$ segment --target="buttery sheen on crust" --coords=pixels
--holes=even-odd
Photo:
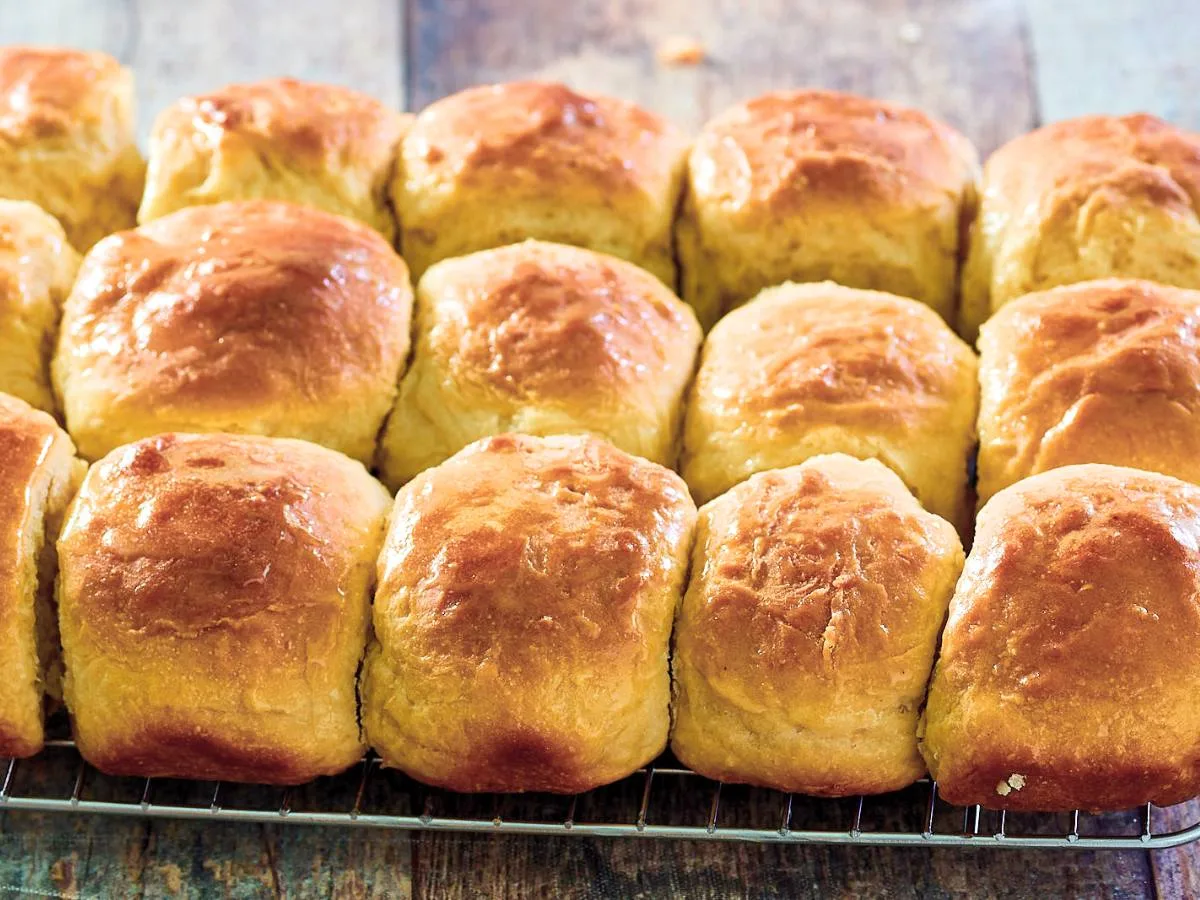
[[[1200,292],[1142,281],[1110,279],[1056,288],[1023,297],[1005,306],[983,326],[980,337],[982,398],[979,422],[978,492],[981,503],[1000,489],[1034,473],[1073,463],[1105,463],[1155,471],[1200,484]]]
[[[853,95],[826,91],[799,90],[768,93],[732,107],[706,124],[690,154],[684,206],[676,228],[683,298],[694,306],[705,328],[767,287],[787,281],[835,281],[852,287],[881,290],[920,300],[952,321],[956,302],[961,225],[973,213],[978,167],[977,153],[967,139],[950,127],[915,110]]]
[[[397,226],[387,197],[400,142],[411,117],[389,109],[369,96],[341,87],[282,78],[230,85],[209,94],[183,98],[158,115],[151,137],[147,181],[137,220],[144,223],[181,208],[230,200],[275,199],[310,206],[363,221],[394,243]]]
[[[628,452],[671,467],[676,463],[683,400],[702,335],[693,312],[648,272],[614,257],[570,246],[529,241],[437,263],[418,284],[416,350],[382,440],[381,465],[385,482],[396,487],[477,439],[506,431],[536,434],[594,433]]]
[[[1195,701],[1200,688],[1200,488],[1167,476],[1107,465],[1076,465],[1037,474],[996,494],[980,512],[974,543],[952,602],[924,716],[922,752],[943,798],[950,803],[1019,810],[1126,809],[1151,801],[1163,807],[1190,799],[1200,791],[1200,718]]]
[[[79,257],[68,242],[61,225],[31,202],[0,200],[0,391],[17,397],[44,411],[53,412],[55,408],[49,377],[49,363],[61,305],[72,285],[79,263]]]
[[[357,222],[305,207],[272,201],[247,201],[188,208],[105,240],[87,256],[66,305],[52,374],[69,429],[85,459],[97,459],[122,444],[166,431],[254,433],[311,440],[369,464],[408,352],[412,293],[405,264],[378,233]]]
[[[673,289],[676,281],[671,228],[682,186],[688,141],[683,132],[636,104],[598,95],[583,95],[557,83],[515,82],[468,89],[432,104],[418,115],[402,144],[401,159],[392,194],[401,229],[401,248],[416,278],[436,261],[530,238],[572,244],[615,255],[647,269]]]
[[[385,762],[424,782],[459,791],[543,791],[575,793],[622,778],[658,755],[666,745],[669,721],[668,645],[674,614],[682,593],[696,511],[683,482],[674,473],[587,436],[536,437],[508,434],[481,440],[407,484],[398,495],[379,569],[379,585],[374,608],[374,637],[364,670],[363,719],[369,742]]]
[[[62,687],[56,623],[52,601],[55,563],[54,543],[65,510],[83,474],[83,463],[76,460],[71,440],[48,415],[9,395],[0,394],[0,672],[0,758],[27,757],[41,751],[44,742],[43,715],[44,698],[57,699]]]
[[[356,677],[368,634],[373,567],[382,539],[389,495],[360,465],[334,452],[302,441],[231,435],[163,435],[119,449],[92,468],[71,510],[60,541],[59,607],[66,668],[65,694],[81,755],[100,770],[111,774],[294,784],[343,770],[359,759],[364,749],[357,720]]]
[[[862,458],[877,458],[894,470],[928,510],[965,527],[968,458],[974,447],[977,394],[975,355],[933,311],[918,302],[882,293],[850,289],[829,282],[818,284],[787,284],[764,291],[755,300],[725,317],[708,335],[686,412],[682,472],[698,502],[706,502],[756,472],[793,465],[819,454],[839,452]]]
[[[1200,289],[1200,135],[1186,132],[1154,117],[1142,114],[1125,116],[1090,116],[1052,124],[1015,139],[991,155],[984,169],[982,198],[963,275],[960,331],[972,341],[981,323],[1007,302],[1025,294],[1055,286],[1108,277],[1140,278],[1185,287]]]
[[[145,165],[135,143],[134,83],[132,73],[106,54],[61,48],[13,46],[0,48],[0,197],[34,202],[60,221],[73,246],[84,252],[107,234],[132,226],[143,184]]]
[[[701,508],[689,584],[675,633],[673,751],[683,764],[708,777],[813,795],[838,796],[899,790],[925,773],[917,747],[917,725],[939,633],[964,558],[954,526],[922,509],[895,474],[879,463],[836,454],[811,458],[799,466],[758,474]]]

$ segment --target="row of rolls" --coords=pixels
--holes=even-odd
[[[1200,791],[1200,488],[1200,290],[1200,139],[1147,116],[1095,117],[1049,126],[997,150],[982,172],[966,139],[919,112],[848,95],[806,91],[767,94],[716,117],[694,142],[632,104],[533,82],[469,89],[407,118],[348,90],[279,79],[179,101],[156,122],[147,173],[132,141],[131,75],[101,54],[15,48],[0,51],[0,204],[0,668],[0,756],[39,752],[45,703],[64,698],[82,755],[111,774],[295,783],[350,767],[368,747],[415,778],[453,790],[577,792],[621,778],[670,747],[684,764],[715,778],[830,796],[895,790],[930,771],[948,801],[1014,809],[1103,809],[1186,800]]]

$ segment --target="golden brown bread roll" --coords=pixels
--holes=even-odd
[[[273,199],[307,205],[362,221],[394,242],[397,226],[387,198],[399,145],[411,117],[389,109],[372,98],[346,88],[281,78],[230,85],[208,94],[181,99],[158,115],[151,137],[146,187],[137,218],[142,224],[184,207],[230,200]]]
[[[76,459],[71,440],[48,415],[9,395],[0,394],[0,670],[0,759],[30,756],[43,749],[43,698],[57,699],[61,693],[61,667],[53,602],[55,542],[65,509],[83,474],[84,464]]]
[[[70,289],[79,264],[79,257],[70,245],[60,224],[33,203],[0,199],[0,391],[17,397],[44,411],[52,412],[56,409],[49,378],[49,363],[62,302]]]
[[[118,449],[93,467],[71,509],[60,542],[59,607],[66,669],[65,694],[80,752],[92,765],[109,774],[292,784],[343,770],[361,757],[364,749],[357,720],[356,677],[368,634],[371,589],[390,496],[360,465],[332,451],[305,442],[252,436],[167,434]]]
[[[406,485],[398,495],[379,569],[373,639],[363,673],[363,720],[369,741],[385,762],[425,782],[458,791],[542,791],[574,793],[625,777],[665,748],[669,721],[668,646],[674,612],[681,597],[696,510],[681,479],[674,473],[587,436],[536,437],[508,434],[479,441]]]
[[[982,329],[979,342],[982,396],[979,421],[978,494],[981,503],[999,490],[1031,474],[1074,463],[1106,463],[1156,471],[1200,484],[1200,292],[1140,281],[1110,279],[1061,287],[1023,297],[1003,307]]]
[[[819,454],[840,452],[861,458],[877,458],[894,470],[929,510],[964,527],[970,509],[966,498],[968,458],[974,448],[977,393],[975,356],[936,314],[918,302],[882,293],[825,284],[787,284],[764,291],[755,300],[725,317],[708,335],[686,411],[682,471],[698,502],[706,502],[754,473],[793,465]]]
[[[803,90],[772,92],[734,106],[707,123],[690,154],[684,206],[676,228],[683,298],[694,306],[706,329],[727,311],[748,301],[764,288],[787,281],[805,282],[831,280],[853,287],[882,290],[923,301],[951,321],[955,306],[961,223],[973,210],[978,161],[970,142],[952,128],[915,110],[849,94]]]
[[[974,543],[952,602],[925,713],[922,752],[947,802],[1020,810],[1123,809],[1150,801],[1164,806],[1190,799],[1200,791],[1200,720],[1195,711],[1200,671],[1200,488],[1167,476],[1107,465],[1076,465],[1036,475],[996,494],[980,512]]]
[[[479,438],[504,432],[541,434],[594,432],[624,450],[667,466],[675,465],[684,391],[691,379],[701,333],[692,311],[649,273],[614,257],[564,245],[529,241],[437,263],[418,283],[415,351],[381,444],[383,480],[396,487]]]
[[[1007,143],[989,158],[984,169],[982,198],[963,275],[960,331],[971,341],[982,323],[1002,305],[1022,295],[1055,286],[1108,277],[1140,278],[1186,287],[1200,287],[1200,138],[1149,115],[1125,116],[1090,116],[1051,124]]]
[[[688,142],[684,134],[659,117],[634,104],[605,96],[579,94],[559,83],[515,82],[468,89],[432,104],[418,115],[402,144],[401,161],[391,196],[401,225],[401,246],[416,278],[439,260],[530,238],[572,244],[615,255],[647,269],[674,289],[676,277],[671,230],[682,183]]]
[[[83,252],[107,234],[133,226],[144,177],[144,164],[135,142],[134,83],[132,73],[106,54],[69,49],[17,46],[0,48],[0,197],[32,201],[60,220],[72,244]]]
[[[368,463],[408,354],[412,293],[405,264],[378,233],[354,221],[309,208],[271,201],[248,201],[189,208],[103,241],[87,256],[66,306],[52,372],[69,429],[85,459],[97,459],[121,444],[166,431],[255,433],[312,440]]]
[[[799,466],[758,474],[701,508],[690,579],[676,631],[673,664],[675,696],[672,750],[685,765],[708,777],[815,795],[840,796],[900,789],[923,775],[925,768],[917,748],[917,723],[941,625],[963,561],[963,549],[953,525],[923,510],[896,475],[879,463],[836,454],[811,458]]]

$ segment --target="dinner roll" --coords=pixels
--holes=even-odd
[[[1140,281],[1112,279],[1061,287],[1023,297],[1005,306],[982,327],[980,373],[982,396],[979,424],[978,492],[981,502],[999,490],[1031,474],[1074,463],[1106,463],[1156,471],[1200,484],[1200,292]]]
[[[412,293],[405,264],[378,233],[354,221],[305,207],[271,201],[247,201],[188,208],[103,241],[86,258],[66,306],[52,373],[71,433],[85,458],[97,459],[119,445],[166,431],[254,433],[308,439],[369,463],[408,353]]]
[[[62,227],[57,221],[32,203],[0,199],[0,391],[19,398],[48,413],[56,410],[49,379],[49,362],[61,305],[71,287],[80,259],[68,242]]]
[[[691,576],[676,631],[674,656],[675,718],[671,747],[681,762],[707,777],[808,794],[839,796],[900,790],[926,771],[917,748],[917,722],[947,606],[964,560],[960,539],[951,524],[923,510],[896,475],[879,463],[836,454],[811,458],[798,466],[758,474],[701,508]]]
[[[980,324],[1004,304],[1022,295],[1055,286],[1112,276],[1138,278],[1200,289],[1200,135],[1185,132],[1149,115],[1125,116],[1091,116],[1052,124],[1011,141],[993,154],[985,165],[980,212],[971,236],[969,256],[963,274],[960,332],[972,340]]]
[[[373,639],[363,674],[363,719],[369,741],[385,762],[424,782],[458,791],[540,791],[575,793],[622,778],[656,757],[666,746],[669,722],[668,644],[675,610],[682,593],[696,511],[683,482],[672,472],[589,436],[537,437],[507,434],[480,440],[400,490],[379,567]]]
[[[359,759],[364,751],[357,720],[356,677],[368,635],[373,568],[382,540],[389,495],[360,465],[328,449],[299,441],[251,436],[166,434],[121,448],[93,466],[71,510],[60,541],[59,607],[66,669],[65,694],[79,751],[95,767],[108,774],[293,784],[341,771]]]
[[[416,350],[383,438],[381,464],[385,482],[398,486],[479,438],[504,432],[539,434],[589,432],[607,438],[623,450],[668,466],[675,465],[683,395],[692,375],[701,333],[692,311],[649,273],[611,256],[569,246],[531,241],[437,263],[418,283]]]
[[[728,315],[709,333],[689,399],[685,423],[682,471],[698,502],[706,502],[756,472],[797,464],[814,455],[839,452],[862,458],[877,458],[895,471],[927,509],[962,526],[966,526],[968,459],[974,448],[977,404],[976,357],[937,315],[920,303],[891,295],[825,284],[787,284],[764,291],[752,302]]]
[[[531,238],[577,245],[614,255],[644,267],[674,289],[676,276],[671,231],[682,183],[688,142],[686,136],[667,122],[635,104],[603,96],[581,94],[556,83],[518,82],[470,88],[434,103],[418,115],[402,144],[400,167],[391,194],[400,222],[404,255],[417,278],[436,261]]]
[[[1200,488],[1167,476],[1107,465],[1076,465],[1037,474],[996,494],[980,512],[974,543],[952,602],[925,713],[922,752],[946,802],[1019,810],[1124,809],[1150,801],[1165,806],[1193,798],[1200,788],[1200,630]]]
[[[73,246],[85,251],[106,234],[132,226],[143,184],[144,164],[135,142],[134,83],[132,73],[106,54],[69,49],[15,46],[0,48],[0,197],[32,201],[60,220]]]
[[[76,460],[71,440],[48,415],[11,396],[0,393],[0,670],[0,758],[26,757],[41,751],[44,742],[43,715],[44,699],[56,700],[61,694],[61,667],[53,602],[56,536],[68,503],[83,474],[83,463]]]
[[[181,99],[158,115],[151,137],[146,189],[137,217],[143,223],[187,206],[260,198],[290,201],[363,221],[394,242],[397,226],[387,198],[400,140],[411,118],[389,109],[372,98],[345,88],[283,78],[227,86],[209,94]]]
[[[705,328],[764,288],[781,282],[831,280],[858,288],[882,290],[923,301],[948,320],[954,317],[961,223],[973,212],[978,161],[970,141],[948,126],[918,111],[879,101],[830,91],[777,91],[738,104],[707,123],[690,154],[686,198],[676,230],[683,298],[694,306]]]

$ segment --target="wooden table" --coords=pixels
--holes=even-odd
[[[1200,19],[1192,0],[738,0],[333,0],[0,0],[0,42],[54,42],[106,50],[136,68],[145,134],[153,115],[175,97],[232,81],[284,74],[350,85],[412,109],[469,84],[534,74],[639,100],[690,128],[735,99],[778,86],[815,85],[860,91],[921,106],[956,123],[986,152],[1039,122],[1087,112],[1148,110],[1200,131]],[[10,813],[0,817],[0,892],[41,896],[223,896],[616,897],[1047,896],[1180,897],[1200,894],[1200,852],[1051,853],[770,847],[349,832],[288,827],[74,819]],[[666,68],[655,59],[658,43],[672,36],[690,36],[706,47],[708,59],[696,67]]]

